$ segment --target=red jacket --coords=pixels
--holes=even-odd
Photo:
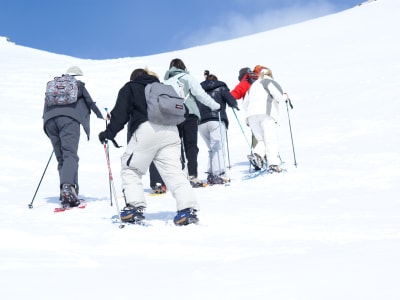
[[[247,73],[231,92],[232,96],[237,100],[243,98],[253,82],[257,79],[257,77],[251,76],[248,74]]]

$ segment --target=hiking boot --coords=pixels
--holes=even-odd
[[[207,177],[207,182],[209,185],[220,184],[225,184],[229,182],[230,182],[230,178],[227,177],[222,175],[218,176],[218,175],[209,174]]]
[[[197,187],[203,187],[204,185],[202,181],[196,177],[194,176],[189,176],[189,180],[192,187],[196,188]]]
[[[262,169],[264,165],[264,161],[262,157],[259,154],[255,153],[254,153],[247,156],[251,164],[252,164],[256,171],[257,171]]]
[[[145,219],[144,215],[143,215],[145,207],[135,207],[129,204],[127,204],[127,206],[123,208],[120,214],[121,220],[124,222],[137,223]]]
[[[268,171],[268,172],[273,173],[278,173],[282,172],[282,168],[281,170],[280,166],[276,165],[270,165]]]
[[[156,183],[156,185],[152,187],[150,188],[152,188],[152,192],[155,194],[161,194],[166,193],[167,189],[165,185],[161,185],[161,183]]]
[[[61,197],[61,203],[62,207],[66,208],[69,207],[76,207],[80,205],[80,201],[78,198],[76,193],[75,188],[72,184],[63,184],[61,189],[61,193],[60,199]]]
[[[200,221],[199,220],[196,214],[197,210],[192,208],[187,208],[177,212],[177,214],[174,218],[174,224],[178,226],[183,226],[191,224],[196,224]]]

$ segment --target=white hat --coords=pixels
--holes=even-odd
[[[66,72],[66,74],[68,74],[72,76],[83,76],[83,73],[81,69],[77,66],[73,66],[69,68]]]

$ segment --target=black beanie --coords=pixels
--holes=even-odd
[[[251,73],[251,69],[247,67],[243,67],[245,68],[241,68],[239,72],[238,80],[241,81],[245,74],[249,73],[250,71]]]

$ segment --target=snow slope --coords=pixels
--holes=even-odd
[[[400,289],[397,282],[400,264],[400,199],[399,195],[400,163],[400,103],[397,99],[400,93],[400,42],[398,36],[400,5],[397,0],[378,0],[332,15],[302,23],[233,40],[159,55],[108,60],[83,60],[19,46],[0,38],[0,96],[3,113],[1,118],[0,231],[0,299],[136,299],[272,299],[276,300],[365,299],[400,299]],[[86,209],[54,214],[52,209],[58,205],[58,179],[55,160],[51,161],[31,209],[28,208],[52,150],[50,142],[43,132],[41,119],[45,84],[51,78],[64,72],[70,65],[79,65],[85,73],[83,80],[100,107],[112,108],[119,89],[128,79],[133,69],[147,66],[163,76],[171,58],[182,57],[191,73],[201,81],[204,69],[208,69],[232,88],[237,84],[237,71],[243,66],[268,65],[293,102],[294,109],[289,111],[297,163],[295,168],[286,106],[282,103],[281,152],[287,173],[242,180],[247,172],[250,134],[240,110],[235,116],[230,110],[229,153],[231,185],[195,189],[201,205],[199,226],[177,227],[167,224],[175,215],[175,201],[171,196],[149,197],[146,217],[152,227],[130,226],[120,230],[110,219],[116,212],[116,205],[110,206],[108,174],[104,150],[96,137],[106,124],[92,116],[91,140],[80,139],[80,183],[82,195],[89,204]],[[110,148],[115,185],[120,196],[119,159],[124,149]],[[200,138],[199,174],[204,174],[207,162],[207,152]],[[125,144],[126,132],[121,132],[116,139],[121,144]],[[148,187],[148,175],[143,180]]]

